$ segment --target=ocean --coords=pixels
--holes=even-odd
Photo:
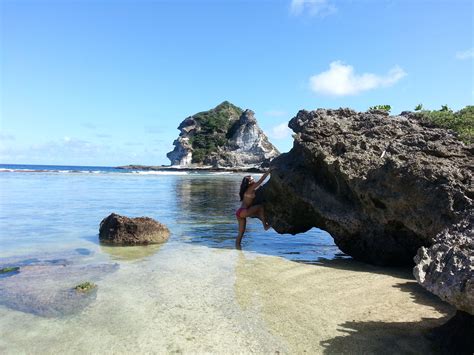
[[[328,233],[315,228],[300,235],[280,235],[272,230],[265,232],[259,220],[249,219],[241,251],[234,248],[237,226],[234,213],[239,206],[238,191],[243,174],[233,173],[130,171],[105,167],[18,165],[0,166],[0,267],[20,267],[17,271],[0,274],[0,353],[179,353],[200,352],[223,353],[294,353],[350,350],[355,344],[339,340],[346,330],[340,326],[351,320],[371,321],[367,308],[389,315],[384,308],[388,301],[407,305],[391,318],[400,319],[400,314],[406,314],[410,321],[431,316],[441,318],[447,312],[431,300],[420,315],[420,306],[412,307],[412,289],[408,294],[392,285],[414,281],[407,271],[375,272],[375,267],[355,262],[339,250]],[[97,241],[100,221],[113,212],[131,217],[149,216],[167,225],[171,232],[170,240],[161,245],[124,247],[103,246]],[[89,295],[78,294],[73,287],[83,282],[93,282],[97,286]],[[409,349],[424,352],[429,344],[414,339]],[[369,285],[373,289],[361,299],[361,285]],[[371,351],[370,344],[362,340],[362,351]],[[385,317],[376,315],[378,322]]]
[[[31,251],[49,251],[67,248],[88,248],[91,243],[96,244],[100,221],[112,212],[132,217],[145,216],[151,217],[167,225],[172,233],[171,242],[197,244],[212,248],[234,248],[237,226],[234,212],[240,206],[238,191],[243,174],[230,173],[172,172],[125,170],[108,167],[23,165],[0,165],[0,219],[2,226],[0,241],[3,256],[9,256]],[[282,236],[273,231],[265,232],[257,219],[250,219],[243,245],[244,250],[265,254],[282,256],[294,261],[312,263],[321,258],[332,258],[341,254],[329,234],[317,229],[295,236],[288,235]]]

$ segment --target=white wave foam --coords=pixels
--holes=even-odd
[[[131,171],[129,172],[133,174],[144,175],[188,175],[188,172],[180,171]]]

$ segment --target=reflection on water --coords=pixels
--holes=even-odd
[[[142,246],[115,246],[100,244],[100,249],[101,251],[110,255],[111,259],[116,260],[122,260],[127,261],[140,260],[155,254],[162,246],[162,244],[153,244]]]
[[[237,232],[235,211],[240,204],[238,192],[243,174],[214,175],[210,174],[168,175],[161,176],[107,175],[94,174],[86,175],[9,173],[1,175],[0,202],[0,243],[3,256],[27,254],[69,248],[90,247],[91,242],[95,244],[95,250],[102,254],[96,239],[100,221],[113,212],[131,217],[146,216],[152,217],[168,226],[172,234],[170,240],[201,245],[213,248],[233,249]],[[272,230],[265,232],[258,220],[249,218],[247,231],[242,244],[244,250],[284,257],[291,260],[314,264],[320,258],[335,258],[339,252],[328,233],[316,229],[295,236],[278,234]],[[118,249],[111,252],[123,253]]]
[[[240,205],[238,193],[243,175],[233,175],[212,179],[205,176],[189,176],[174,180],[173,189],[176,193],[176,205],[180,207],[182,212],[182,219],[178,221],[181,229],[181,236],[184,241],[203,245],[214,248],[234,249],[237,232],[237,222],[235,216],[235,211]],[[307,263],[315,263],[320,258],[328,258],[347,257],[335,245],[329,234],[318,229],[314,229],[306,233],[294,236],[288,235],[280,235],[272,230],[265,232],[259,220],[249,218],[246,233],[242,245],[243,250],[284,257],[290,260]]]

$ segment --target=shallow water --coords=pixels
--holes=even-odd
[[[376,352],[388,346],[396,352],[417,352],[430,350],[430,343],[421,336],[428,328],[441,322],[453,310],[422,290],[413,280],[409,270],[377,268],[355,262],[339,251],[328,234],[316,229],[297,236],[279,235],[273,231],[265,232],[258,220],[251,220],[240,251],[235,250],[237,193],[242,174],[163,174],[145,175],[114,173],[34,173],[10,171],[0,174],[0,266],[20,265],[20,273],[0,277],[0,353],[78,353],[197,352],[230,353]],[[162,245],[143,247],[115,247],[99,245],[97,234],[100,220],[112,212],[132,216],[150,216],[169,226],[172,233],[170,240]],[[98,285],[91,297],[82,299],[75,308],[75,298],[64,303],[61,297],[81,281],[92,281]]]

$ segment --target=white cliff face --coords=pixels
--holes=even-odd
[[[185,137],[180,137],[174,141],[175,149],[167,154],[167,157],[171,160],[171,165],[176,166],[187,166],[191,164],[192,158],[192,148],[189,142],[189,138]]]
[[[231,160],[237,162],[237,164],[247,166],[269,161],[279,155],[278,150],[269,142],[267,137],[259,127],[252,111],[247,109],[240,118],[238,122],[239,126],[233,135],[230,140],[230,146],[236,148],[228,152]]]
[[[225,135],[221,130],[222,136],[226,136],[226,141],[224,145],[208,151],[207,155],[197,164],[193,161],[193,154],[196,148],[192,145],[198,136],[201,143],[209,139],[213,139],[212,133],[206,133],[202,132],[201,123],[192,116],[185,119],[178,128],[181,131],[179,137],[173,143],[175,147],[173,151],[168,153],[167,156],[170,160],[172,165],[183,167],[203,166],[211,166],[217,168],[261,168],[269,165],[270,160],[279,155],[278,151],[270,142],[258,125],[253,112],[250,110],[246,110],[238,117],[234,112],[230,112],[228,121],[226,121],[229,127]],[[217,107],[214,110],[218,109],[222,104]]]
[[[234,143],[239,147],[236,151],[243,151],[250,150],[256,145],[259,140],[259,131],[255,124],[250,126],[246,125],[240,128],[236,133],[233,138]]]
[[[178,128],[181,132],[179,137],[173,142],[174,147],[175,146],[174,150],[168,153],[167,156],[171,161],[171,165],[176,166],[184,167],[192,165],[192,151],[193,153],[192,145],[190,141],[190,136],[194,134],[197,130],[198,126],[196,122],[191,118],[193,117],[189,117],[183,121]]]

